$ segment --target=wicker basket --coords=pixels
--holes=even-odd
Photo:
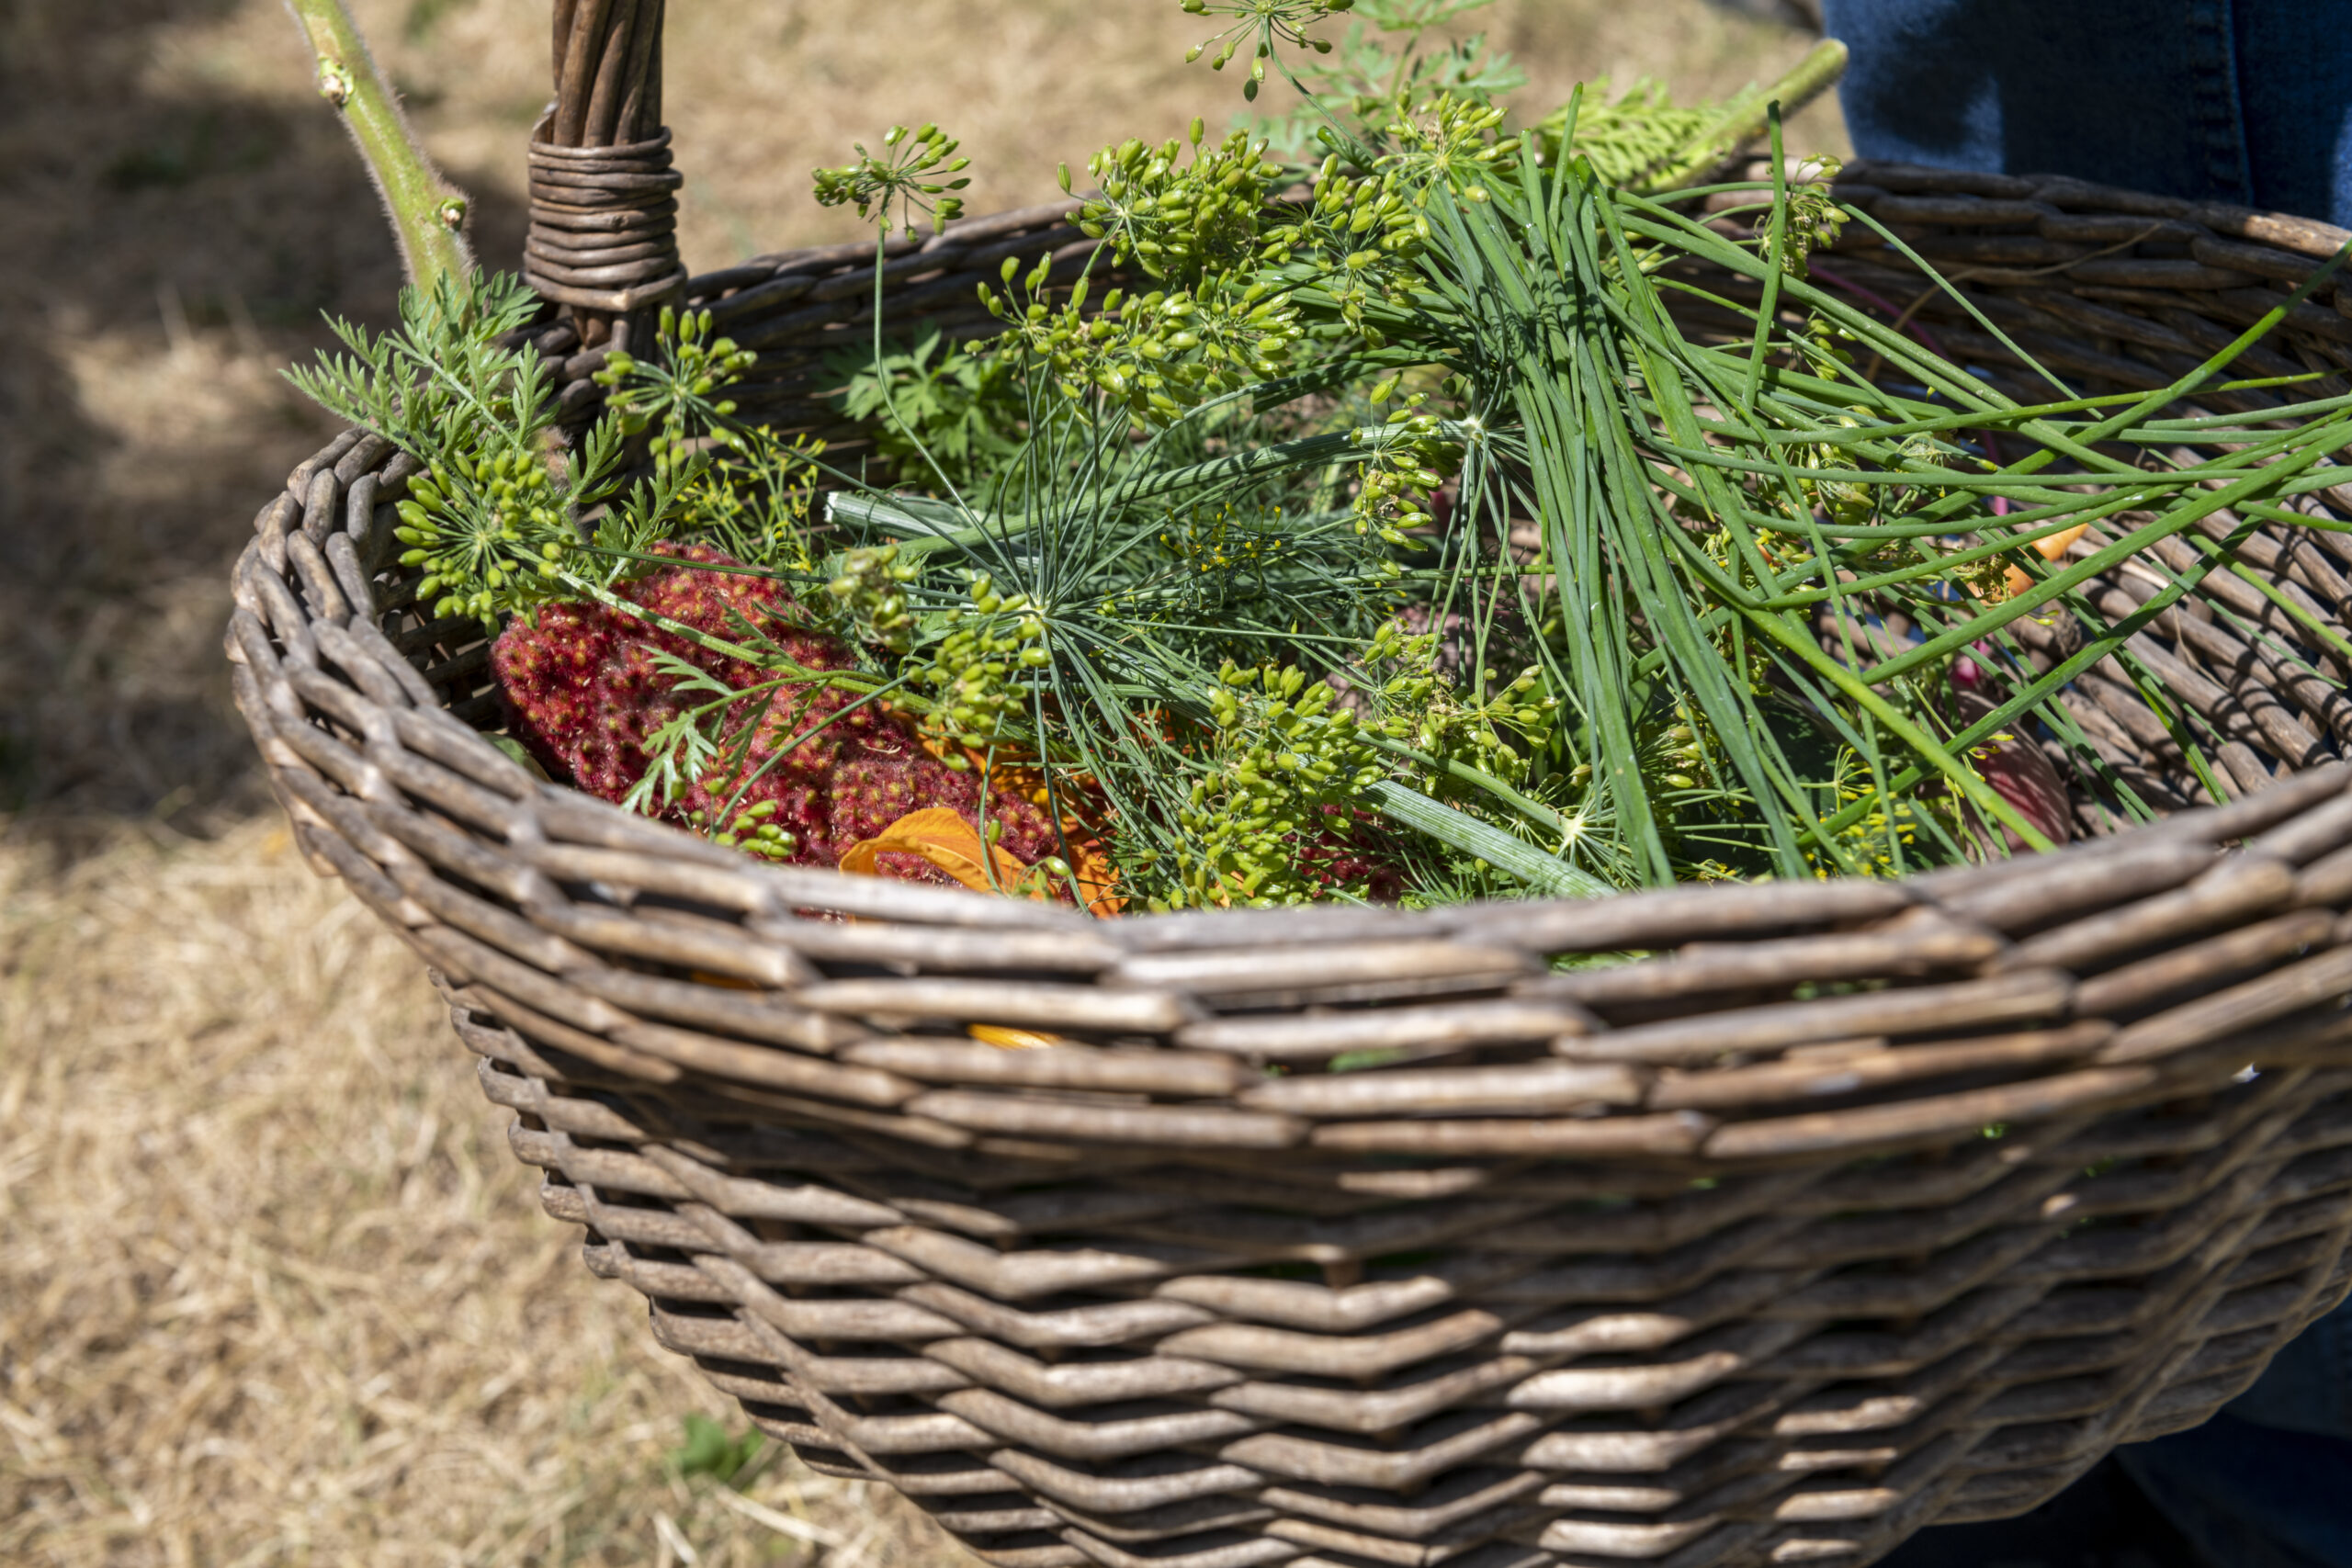
[[[230,648],[238,695],[301,843],[429,964],[550,1214],[586,1227],[589,1269],[645,1292],[656,1334],[820,1472],[888,1482],[1001,1568],[1867,1562],[1923,1525],[2020,1512],[2113,1447],[2201,1422],[2352,1283],[2352,701],[2230,629],[2253,625],[2336,669],[2274,598],[2343,626],[2352,559],[2342,535],[2263,533],[2133,643],[2224,766],[2216,803],[2096,671],[2068,697],[2114,761],[2188,807],[2156,825],[2063,852],[1900,881],[1724,886],[1414,914],[1334,908],[1095,921],[1042,906],[757,863],[528,775],[470,728],[496,711],[478,630],[421,618],[384,546],[409,462],[355,432],[297,468],[238,564]],[[1879,166],[1853,170],[1844,193],[1907,228],[2021,344],[2094,389],[2164,386],[2346,238],[2320,225],[2082,186]],[[785,427],[820,426],[817,366],[867,308],[870,251],[855,246],[771,256],[683,285],[762,356],[755,398]],[[894,312],[976,326],[973,285],[1008,254],[1085,257],[1066,203],[961,223],[888,261]],[[557,115],[540,135],[636,144],[600,158],[538,149],[571,209],[611,164],[640,232],[667,231],[643,46],[618,67],[637,119]],[[538,237],[533,265],[577,317],[541,333],[577,401],[628,311],[676,285],[667,252],[552,276]],[[2352,367],[2352,286],[2243,360],[2254,373]],[[1818,275],[1905,308],[1920,290],[1883,252],[1844,246]],[[615,0],[609,37],[562,50],[569,104],[659,2]],[[1997,378],[2007,351],[1931,298],[1914,319]],[[1047,1029],[1080,1046],[1001,1052],[965,1035],[972,1022]],[[1377,1071],[1266,1075],[1374,1047],[1407,1058]],[[1551,973],[1549,955],[1628,950],[1657,956],[1604,970]],[[2149,593],[2127,569],[2098,590],[2128,606]]]

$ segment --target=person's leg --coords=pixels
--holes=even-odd
[[[2206,1426],[2117,1450],[2116,1458],[2154,1504],[2216,1568],[2352,1568],[2352,1303],[2338,1307],[2282,1349],[2255,1385]]]
[[[1840,96],[1855,147],[1864,157],[2021,174],[2056,174],[2188,198],[2245,201],[2252,197],[2240,111],[2230,0],[1825,0],[1825,29],[1852,51]]]
[[[2347,1301],[2322,1318],[2279,1352],[2254,1386],[2225,1408],[2233,1416],[2266,1427],[2352,1440],[2352,1301]],[[2352,1495],[2352,1472],[2346,1473],[2343,1490]]]
[[[2352,227],[2352,0],[2231,0],[2233,43],[2255,205]]]
[[[2226,1411],[2202,1426],[2163,1438],[2118,1450],[2115,1457],[2175,1527],[2187,1536],[2212,1568],[2352,1568],[2352,1439],[2284,1431],[2239,1419]]]
[[[1863,157],[2018,174],[2061,174],[2164,195],[2246,204],[2352,224],[2352,0],[1824,0],[1825,29],[1853,51],[1840,95],[1854,145]]]

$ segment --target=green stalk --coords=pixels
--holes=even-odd
[[[1774,197],[1765,254],[1767,264],[1761,302],[1758,309],[1752,344],[1744,376],[1738,407],[1753,417],[1755,398],[1777,314],[1780,287],[1786,270],[1785,256],[1788,202],[1785,164],[1781,147],[1778,103],[1768,106],[1768,123],[1771,131],[1770,158]]]
[[[2338,631],[2324,624],[2282,591],[2269,577],[2246,566],[2218,543],[2199,534],[2188,534],[2188,542],[2210,558],[2225,560],[2233,574],[2246,581],[2312,635],[2328,645],[2338,656],[2352,660],[2352,645]],[[2237,509],[2261,522],[2263,512],[2277,510],[2243,504]]]
[[[2205,564],[2177,576],[2144,604],[2075,653],[1945,743],[1952,752],[1964,752],[2029,714],[2080,674],[2111,654],[2122,654],[2130,638],[2193,591],[2218,564],[2218,558],[2209,558]],[[2127,670],[2134,687],[2177,740],[2215,799],[2222,797],[2195,750],[2162,705],[2153,701],[2140,674]],[[1823,822],[1826,830],[1838,832],[1866,813],[1873,802],[1864,799],[1845,807]],[[1911,788],[1927,777],[1925,769],[1914,765],[1894,779],[1889,788],[1897,792]],[[2223,549],[2233,548],[2241,536],[2233,535]]]
[[[2266,470],[2199,498],[2185,500],[2153,522],[1992,609],[1927,639],[1863,672],[1862,678],[1873,686],[1905,674],[1990,636],[2099,574],[2110,570],[2164,539],[2184,533],[2205,516],[2226,508],[2312,464],[2328,451],[2324,444],[2315,442],[2305,451]]]
[[[1496,828],[1390,780],[1375,782],[1364,795],[1383,816],[1460,852],[1470,854],[1510,874],[1537,891],[1556,897],[1604,897],[1619,890],[1580,868],[1545,853]]]
[[[2055,846],[2012,805],[1918,726],[1908,719],[1862,680],[1835,661],[1801,626],[1791,626],[1780,615],[1752,615],[1749,623],[1781,645],[1820,677],[1835,686],[1939,772],[1979,810],[2018,834],[2030,850],[2048,852]]]
[[[1793,67],[1764,91],[1744,93],[1726,105],[1717,119],[1699,133],[1674,160],[1645,186],[1650,190],[1672,190],[1709,173],[1745,145],[1766,133],[1770,111],[1776,105],[1783,116],[1793,115],[1837,84],[1849,62],[1849,48],[1838,39],[1824,39]]]
[[[341,0],[286,0],[315,55],[319,94],[338,109],[385,206],[410,284],[429,291],[441,276],[465,277],[474,270],[474,260],[461,232],[469,207],[465,196],[434,166],[399,109],[397,98]]]

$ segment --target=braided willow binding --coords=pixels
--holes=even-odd
[[[672,166],[669,131],[661,125],[661,39],[665,0],[559,0],[554,17],[555,98],[535,130],[529,144],[529,226],[523,276],[543,296],[567,305],[586,339],[603,340],[611,320],[674,294],[686,278],[675,241],[676,191],[683,178]]]
[[[430,965],[550,1214],[586,1227],[589,1268],[646,1293],[656,1333],[820,1471],[896,1485],[1001,1568],[1434,1568],[1867,1562],[1926,1523],[2012,1515],[2054,1493],[2112,1447],[2200,1422],[2352,1284],[2352,773],[2344,675],[2296,681],[2211,610],[2310,643],[2253,581],[2219,572],[2134,640],[2222,766],[2216,803],[2100,677],[2069,694],[2114,760],[2188,807],[2161,823],[2050,854],[1892,881],[1729,886],[1413,913],[1333,908],[1091,921],[1059,908],[755,863],[528,775],[474,731],[498,713],[478,627],[422,621],[385,545],[409,460],[354,432],[296,469],[238,564],[230,649],[238,695],[306,854],[379,913]],[[1968,251],[1971,297],[2031,352],[2094,384],[2144,386],[2344,238],[2313,226],[2064,186],[1874,168],[1848,186],[1924,250]],[[761,356],[759,407],[786,428],[823,428],[824,355],[870,309],[869,250],[772,256],[690,284]],[[1059,206],[970,222],[885,258],[893,316],[978,327],[971,286],[1005,254],[1088,254]],[[2352,606],[2352,557],[2337,536],[2260,529],[2239,558],[2298,607],[2341,629]],[[2346,318],[2322,305],[2241,363],[2345,365]],[[1905,304],[1917,281],[1856,241],[1815,268]],[[1931,298],[1917,319],[2000,376],[1997,343]],[[1009,1053],[974,1043],[974,1022],[1054,1032],[1071,1045]],[[2123,607],[2147,597],[2129,566],[2086,588]],[[1614,968],[1553,972],[1557,953],[1652,953]],[[1389,1065],[1335,1076],[1315,1068],[1367,1049],[1396,1052]],[[2117,215],[2173,225],[2117,249]],[[564,365],[578,409],[593,353]],[[2352,517],[2345,489],[2312,502]]]

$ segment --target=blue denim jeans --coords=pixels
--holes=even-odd
[[[2352,225],[2352,0],[1824,0],[1825,29],[1853,51],[1840,95],[1853,144],[1860,156],[1951,168],[2060,175],[2186,198],[2235,203]],[[2352,1304],[2347,1303],[2288,1348],[2253,1388],[2208,1426],[2120,1451],[2117,1458],[2158,1506],[2217,1568],[2352,1568]]]
[[[2051,173],[2180,197],[2236,203],[2352,224],[2352,0],[1824,0],[1826,30],[1853,51],[1840,96],[1855,147],[1865,157],[2018,174]]]
[[[2165,1516],[2215,1568],[2352,1568],[2352,1303],[2326,1315],[2281,1352],[2253,1387],[2206,1426],[2118,1450],[2117,1459]]]

